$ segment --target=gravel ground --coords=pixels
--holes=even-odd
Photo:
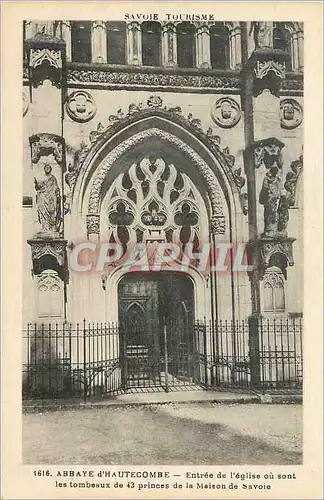
[[[295,405],[275,405],[245,404],[231,405],[197,404],[183,405],[170,404],[135,407],[115,407],[96,409],[66,410],[42,413],[28,413],[23,415],[23,463],[46,464],[161,465],[271,465],[298,464],[302,462],[301,447],[302,407]]]
[[[215,410],[215,405],[181,405],[170,405],[161,407],[160,411],[166,414],[186,419],[189,418],[196,421],[214,424],[222,424],[227,426],[239,433],[261,439],[268,444],[283,450],[300,453],[302,452],[302,405],[257,405],[252,404],[236,405],[217,405],[217,410]]]

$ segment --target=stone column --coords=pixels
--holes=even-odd
[[[176,26],[170,23],[162,25],[162,62],[163,66],[168,67],[175,67],[177,64],[177,45]]]
[[[295,69],[302,70],[304,67],[304,36],[302,31],[299,31],[297,34],[297,42],[298,50],[297,48],[298,58],[298,67]]]
[[[71,32],[71,22],[67,20],[63,20],[65,21],[61,21],[61,26],[62,38],[64,41],[66,45],[66,59],[69,63],[72,59],[72,53]]]
[[[230,68],[235,70],[240,69],[242,64],[241,43],[241,30],[240,26],[235,26],[231,29],[230,34],[230,45],[232,48],[230,53],[234,55],[233,56],[230,62]]]
[[[252,385],[257,386],[260,379],[259,352],[259,323],[262,313],[260,295],[260,283],[267,267],[269,267],[272,255],[277,254],[285,255],[281,262],[292,262],[292,241],[280,229],[279,219],[286,216],[280,212],[280,205],[283,199],[282,182],[283,166],[281,152],[284,145],[278,138],[280,134],[280,88],[282,80],[285,76],[285,65],[288,55],[284,53],[278,53],[269,47],[270,41],[270,31],[269,26],[263,26],[263,31],[254,33],[255,47],[242,72],[244,78],[242,99],[244,112],[245,128],[245,140],[244,165],[247,178],[248,196],[249,239],[250,261],[254,269],[249,274],[251,289],[251,316],[249,320],[249,333]],[[285,210],[284,204],[281,209]]]
[[[210,43],[210,36],[209,29],[207,25],[202,25],[197,28],[196,37],[197,59],[197,66],[200,68],[211,68]]]
[[[107,63],[107,51],[106,26],[104,21],[94,21],[92,24],[92,62],[97,63]]]
[[[127,25],[127,52],[128,64],[133,65],[142,65],[142,40],[141,27],[140,23],[136,22],[132,22]]]
[[[33,21],[27,20],[25,26],[25,38],[27,39],[32,38],[35,34],[35,24]]]
[[[29,107],[29,112],[31,116],[30,127],[27,132],[29,136],[31,165],[28,172],[30,179],[30,193],[25,193],[32,197],[33,214],[31,216],[33,224],[28,239],[31,250],[33,277],[39,276],[46,269],[57,270],[59,279],[63,282],[61,289],[63,304],[65,295],[68,273],[66,257],[66,241],[64,237],[64,172],[66,167],[65,152],[65,142],[62,136],[62,105],[66,89],[65,52],[65,43],[56,37],[43,33],[39,33],[25,42],[25,50],[28,55],[28,70],[30,102]],[[62,318],[64,321],[64,310]]]

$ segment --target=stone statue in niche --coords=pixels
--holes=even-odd
[[[287,196],[283,194],[280,198],[279,202],[278,211],[278,233],[282,236],[286,237],[287,235],[287,227],[289,219],[289,200]]]
[[[56,178],[52,173],[52,169],[51,165],[47,164],[44,167],[45,179],[41,180],[34,179],[36,193],[36,199],[38,219],[42,232],[51,233],[59,233],[60,231],[62,219],[61,208],[61,195],[59,186]]]
[[[264,207],[264,231],[263,236],[268,237],[275,237],[278,233],[278,213],[279,203],[282,192],[282,184],[281,173],[277,166],[272,166],[266,173],[260,193],[259,197],[259,201]]]
[[[273,46],[273,42],[272,38],[273,34],[273,26],[272,22],[266,22],[252,21],[251,23],[249,36],[253,34],[255,49],[265,48],[270,48]]]

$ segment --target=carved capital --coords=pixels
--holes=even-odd
[[[31,155],[32,163],[36,164],[42,156],[48,156],[52,154],[57,162],[60,166],[64,166],[65,161],[65,142],[63,137],[53,134],[45,133],[41,133],[31,136],[29,139],[31,150]]]

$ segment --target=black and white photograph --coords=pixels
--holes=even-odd
[[[257,18],[251,5],[240,21],[229,11],[218,14],[217,4],[164,4],[162,13],[155,3],[118,5],[116,12],[103,8],[103,20],[97,20],[98,10],[86,19],[80,2],[74,2],[74,17],[64,21],[61,14],[21,19],[21,47],[22,137],[22,164],[15,170],[21,184],[21,299],[21,364],[21,465],[33,467],[31,477],[48,481],[53,493],[69,498],[97,494],[112,498],[117,484],[120,496],[191,495],[269,498],[277,481],[295,495],[296,472],[304,463],[303,429],[305,394],[305,344],[312,331],[306,331],[304,303],[305,235],[304,131],[306,126],[304,98],[304,23],[300,15],[281,18],[278,8],[273,17]],[[183,466],[177,474],[173,466]]]

